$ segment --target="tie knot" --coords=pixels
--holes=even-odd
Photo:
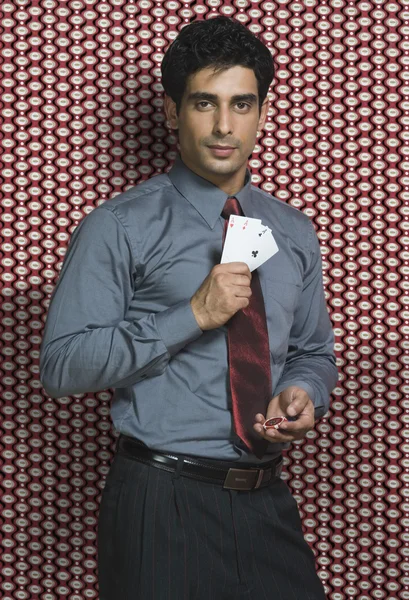
[[[243,212],[240,205],[239,201],[234,197],[229,197],[226,201],[223,210],[221,214],[224,219],[229,219],[230,215],[243,215]]]

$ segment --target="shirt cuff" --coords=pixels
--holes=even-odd
[[[170,355],[173,356],[189,343],[199,338],[203,332],[199,326],[193,313],[189,298],[166,310],[155,314],[156,327]]]

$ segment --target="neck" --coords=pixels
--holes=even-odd
[[[202,169],[195,164],[191,163],[188,157],[181,153],[181,157],[183,162],[190,170],[213,184],[230,196],[233,196],[241,190],[245,184],[245,178],[247,165],[246,163],[241,166],[239,170],[232,174],[225,175],[212,172]]]

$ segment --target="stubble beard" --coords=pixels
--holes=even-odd
[[[238,171],[242,167],[242,162],[236,158],[212,158],[205,155],[206,150],[202,155],[203,160],[201,161],[203,166],[205,170],[216,175],[232,175]]]

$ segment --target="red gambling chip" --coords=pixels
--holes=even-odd
[[[285,421],[287,421],[287,419],[284,415],[279,417],[274,417],[266,420],[264,424],[263,423],[263,427],[265,430],[270,429],[278,429],[281,424]]]

